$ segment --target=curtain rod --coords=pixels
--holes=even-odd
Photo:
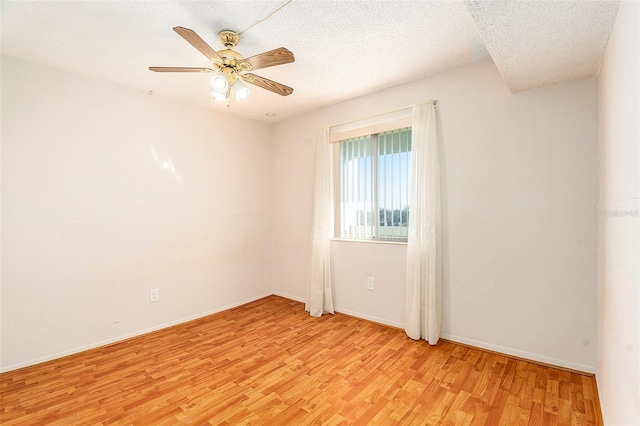
[[[360,121],[368,120],[377,117],[395,113],[399,112],[413,108],[413,104],[409,106],[401,107],[396,109],[387,111],[369,116],[358,119],[330,125],[328,127],[329,129]],[[437,108],[438,99],[434,99],[424,102],[427,103],[431,103]]]

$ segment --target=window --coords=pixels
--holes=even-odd
[[[353,239],[391,241],[407,241],[409,193],[409,180],[411,164],[411,127],[397,129],[341,140],[339,144],[339,160],[337,169],[338,201],[336,205],[336,224],[340,224],[336,234],[345,239]]]

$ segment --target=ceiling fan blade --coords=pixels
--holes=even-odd
[[[176,32],[213,62],[222,61],[221,57],[196,33],[192,30],[187,28],[177,26],[172,29]]]
[[[205,73],[214,72],[214,70],[209,68],[191,67],[149,67],[149,70],[157,72],[200,72]]]
[[[293,93],[293,88],[284,85],[254,74],[248,73],[250,74],[244,74],[241,76],[245,82],[249,83],[283,96],[287,96]]]
[[[250,66],[249,70],[254,70],[294,62],[295,60],[293,53],[283,47],[276,49],[253,56],[243,60],[237,61],[241,64],[247,64]]]

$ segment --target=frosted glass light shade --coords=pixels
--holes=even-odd
[[[215,90],[210,93],[217,101],[221,102],[225,102],[226,100],[226,93],[222,93],[216,92]]]
[[[236,100],[240,101],[246,99],[251,95],[251,91],[242,81],[238,80],[237,80],[233,83],[232,87],[234,91],[236,99]]]
[[[215,75],[211,78],[210,82],[211,86],[215,92],[222,93],[226,93],[226,92],[228,88],[228,81],[226,77],[222,75]]]

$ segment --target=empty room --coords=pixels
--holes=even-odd
[[[640,425],[640,1],[412,0],[0,1],[0,424],[5,425],[308,425]]]

